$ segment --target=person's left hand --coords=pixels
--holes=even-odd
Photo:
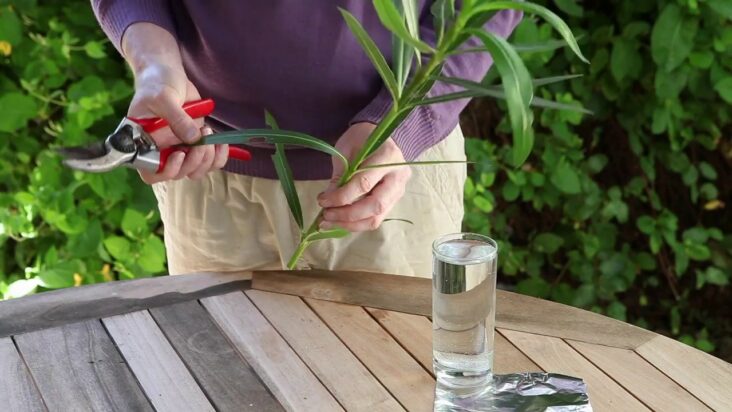
[[[409,166],[401,166],[371,169],[358,173],[346,184],[339,188],[337,184],[344,170],[342,162],[334,157],[333,162],[333,175],[330,186],[317,197],[321,207],[325,208],[320,229],[329,229],[337,226],[353,232],[374,230],[378,228],[392,208],[405,192],[407,182],[412,175]],[[335,147],[349,159],[356,155],[376,126],[370,123],[354,123],[339,139]],[[362,165],[399,163],[405,162],[402,152],[390,137]]]

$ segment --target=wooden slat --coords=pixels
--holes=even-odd
[[[0,338],[0,404],[2,404],[2,409],[10,411],[27,412],[41,411],[46,410],[40,395],[21,357],[10,338]]]
[[[308,299],[307,302],[369,370],[408,411],[432,411],[433,401],[435,382],[429,373],[408,353],[361,307],[318,300]]]
[[[431,283],[429,279],[364,272],[308,270],[309,271],[270,271],[253,273],[252,289],[282,293],[312,298],[356,305],[393,310],[402,312],[424,314],[428,315],[431,311]]]
[[[566,341],[573,347],[593,363],[652,409],[662,411],[701,411],[710,410],[706,406],[636,353],[630,350],[574,341]]]
[[[252,289],[274,292],[402,312],[427,316],[431,316],[431,279],[361,272],[331,271],[312,270],[299,272],[295,271],[257,271],[253,273]],[[497,327],[625,348],[634,349],[657,335],[652,332],[604,316],[565,305],[505,291],[497,290]]]
[[[273,411],[282,410],[281,406],[267,390],[250,367],[231,345],[198,301],[189,301],[150,310],[155,320],[217,410],[222,411]]]
[[[84,320],[100,318],[219,294],[235,290],[249,289],[252,272],[237,272],[235,273],[204,273],[187,275],[167,276],[134,280],[103,283],[76,288],[63,289],[11,300],[0,302],[0,337],[8,336]]]
[[[150,400],[157,411],[179,411],[184,410],[213,411],[214,409],[181,360],[147,311],[140,311],[115,316],[103,319],[104,324]]]
[[[153,410],[140,387],[101,324],[98,320],[91,320],[19,335],[15,337],[18,348],[22,354],[46,403],[51,410],[82,411],[87,410],[148,411]]]
[[[558,337],[580,341],[630,349],[634,349],[658,335],[651,332],[623,322],[588,311],[557,303],[500,290],[497,293],[497,304],[496,327],[501,328]]]
[[[432,326],[430,320],[423,316],[383,310],[382,309],[366,308],[371,314],[409,353],[427,370],[433,373],[432,356]]]
[[[201,301],[213,319],[286,409],[297,411],[339,411],[343,410],[332,396],[293,351],[244,294],[240,292],[233,292],[224,295],[206,298]]]
[[[427,370],[432,371],[432,326],[430,321],[423,316],[408,314],[377,309],[367,308],[374,318],[394,336],[400,344],[408,350]],[[539,367],[496,331],[495,337],[494,372],[502,374],[521,372],[542,371]]]
[[[639,354],[706,404],[716,410],[732,410],[732,364],[731,364],[664,336],[658,336],[636,350]]]
[[[495,349],[493,371],[498,374],[506,374],[524,372],[540,372],[543,370],[504,337],[499,330],[496,330],[494,340]]]
[[[293,296],[257,291],[248,291],[247,295],[316,375],[348,411],[393,411],[402,409],[394,399],[349,350],[301,299]]]
[[[500,331],[507,339],[546,371],[582,378],[587,385],[591,403],[594,411],[645,411],[649,409],[565,342],[558,338],[508,330]]]

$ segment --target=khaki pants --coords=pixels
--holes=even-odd
[[[164,225],[164,235],[170,275],[206,271],[228,271],[282,269],[297,246],[299,228],[291,217],[287,203],[278,181],[216,171],[199,180],[183,180],[163,182],[153,185]],[[441,235],[460,231],[463,214],[463,188],[466,177],[466,166],[461,164],[415,166],[404,196],[389,214],[388,218],[401,218],[411,220],[414,225],[398,221],[386,222],[376,231],[356,233],[341,239],[319,241],[312,244],[301,259],[300,268],[365,271],[427,277],[431,277],[431,242]],[[424,153],[418,160],[465,160],[464,139],[458,126],[445,140]],[[297,181],[306,226],[319,210],[315,200],[318,193],[326,188],[328,181]]]

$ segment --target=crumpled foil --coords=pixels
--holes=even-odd
[[[553,373],[518,373],[520,374],[494,375],[493,384],[476,394],[463,397],[457,396],[449,390],[437,386],[435,395],[434,412],[457,411],[474,412],[507,412],[511,411],[530,412],[592,412],[586,385],[582,379]]]

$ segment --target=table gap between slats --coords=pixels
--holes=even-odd
[[[379,320],[375,315],[372,308],[362,307],[364,310],[393,340],[421,366],[423,370],[425,370],[434,380],[435,376],[434,371],[430,363],[429,365],[425,365],[410,348],[408,348],[406,344]],[[413,316],[419,316],[418,314]]]
[[[14,374],[8,382],[4,376],[0,376],[0,380],[3,384],[1,389],[10,389],[11,393],[6,395],[3,399],[11,407],[16,407],[21,411],[35,411],[39,406],[48,412],[46,403],[25,359],[12,336],[0,338],[0,371],[4,372],[6,366],[9,369],[15,367],[20,376]],[[28,392],[19,396],[23,399],[16,404],[14,400],[18,394],[18,390],[21,392],[30,385]]]
[[[271,323],[282,335],[316,375],[320,375],[321,379],[347,410],[379,410],[390,411],[402,408],[397,400],[391,395],[350,350],[318,317],[305,303],[300,297],[275,293],[249,290],[245,293]],[[335,361],[341,362],[341,370],[338,374],[328,366]],[[345,375],[351,380],[345,385]]]
[[[565,342],[571,346],[593,365],[604,372],[621,386],[640,400],[650,408],[654,410],[670,411],[674,410],[683,411],[691,410],[695,411],[712,410],[704,402],[668,376],[664,372],[632,350],[569,340],[565,338]],[[608,360],[606,356],[608,352],[612,353],[612,359]],[[655,396],[660,389],[663,395],[659,397]],[[620,369],[616,369],[619,363],[623,365]],[[652,383],[654,388],[646,387]]]
[[[317,375],[264,314],[243,291],[239,291],[201,299],[200,302],[222,331],[230,340],[236,349],[255,370],[263,381],[268,371],[265,363],[271,361],[262,345],[253,345],[246,339],[254,339],[248,334],[260,331],[244,330],[245,336],[239,335],[237,326],[245,326],[242,322],[253,324],[256,328],[266,324],[266,332],[271,332],[278,340],[269,344],[276,346],[280,342],[287,352],[278,354],[285,357],[292,356],[291,360],[285,359],[284,363],[296,361],[295,365],[288,365],[291,369],[296,367],[296,374],[306,373],[305,378],[311,378],[321,391],[314,402],[322,402],[318,410],[346,410],[340,401]],[[281,390],[294,389],[280,386],[293,385],[286,379],[294,373],[285,374],[275,374],[275,376],[267,376],[268,385],[274,386],[269,388],[283,405],[288,404],[291,410],[310,408],[314,406],[310,403],[303,403],[301,399],[293,399],[289,398],[293,393]],[[224,311],[220,312],[218,306],[230,305],[234,303],[244,306],[254,312],[250,316],[237,319]],[[297,384],[301,384],[303,376],[300,376]],[[249,345],[247,349],[242,348],[242,345]],[[247,358],[245,352],[249,354],[252,358]],[[237,321],[237,325],[230,324]],[[332,405],[327,404],[332,401]]]
[[[587,385],[593,409],[597,411],[606,410],[610,411],[621,410],[627,411],[644,410],[651,410],[643,401],[627,390],[604,371],[588,360],[579,352],[561,338],[552,337],[523,332],[502,329],[502,334],[533,361],[547,371],[579,377],[583,379]],[[586,362],[583,366],[582,362]]]
[[[340,342],[363,366],[379,383],[400,406],[406,410],[408,410],[404,404],[386,384],[374,372],[346,343],[327,321],[322,317],[320,313],[311,306],[306,299],[299,297],[299,298],[317,317],[330,331]]]
[[[364,307],[306,298],[301,298],[305,303],[344,345],[364,366],[405,410],[430,410],[433,406],[435,380],[411,354],[393,338],[385,328],[373,318]],[[349,325],[338,326],[338,318],[346,318],[350,316],[356,316]],[[360,338],[373,339],[374,341],[361,346]],[[386,364],[378,357],[388,355],[389,359]],[[384,370],[397,365],[397,371]],[[414,374],[416,382],[410,380],[410,374]],[[363,334],[353,333],[364,329]],[[386,338],[385,342],[380,342],[380,338]]]
[[[149,309],[152,318],[214,407],[218,410],[274,410],[281,406],[243,357],[234,347],[199,301],[193,300]],[[194,331],[199,334],[204,331],[213,352],[208,352],[190,347],[194,335],[189,334]],[[258,396],[259,389],[265,392],[265,397]],[[227,357],[226,353],[233,353],[234,359]],[[223,352],[221,346],[225,346]]]

